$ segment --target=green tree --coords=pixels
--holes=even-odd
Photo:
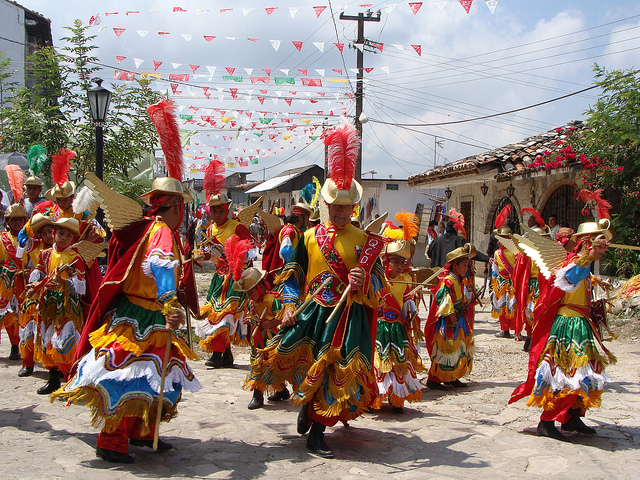
[[[88,26],[76,19],[72,27],[66,27],[70,34],[62,39],[66,43],[57,51],[52,47],[44,48],[29,57],[27,75],[36,80],[36,86],[32,89],[21,89],[15,96],[12,108],[2,107],[5,131],[1,145],[4,150],[27,151],[32,144],[42,144],[51,154],[66,146],[78,153],[73,165],[78,182],[83,180],[86,171],[93,171],[95,164],[95,128],[90,117],[87,93],[97,79],[100,71],[99,60],[95,55],[94,36],[87,35]],[[160,99],[160,94],[149,89],[152,79],[137,79],[123,86],[107,86],[112,92],[111,106],[104,126],[104,176],[107,183],[134,197],[142,188],[129,178],[129,172],[135,169],[141,160],[153,152],[153,148],[157,141],[155,130],[146,112],[146,107]]]
[[[587,110],[588,117],[587,124],[589,128],[579,147],[588,155],[597,156],[601,163],[591,184],[591,188],[604,188],[608,199],[614,206],[612,221],[619,243],[638,245],[640,237],[640,70],[615,70],[609,71],[597,65],[594,67],[595,83],[603,89],[596,103]],[[640,255],[636,251],[615,249],[608,252],[608,258],[612,264],[616,266],[618,274],[627,277],[640,273]]]

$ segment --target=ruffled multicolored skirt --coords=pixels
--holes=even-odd
[[[164,358],[168,336],[162,312],[147,309],[131,302],[125,295],[121,295],[106,315],[106,324],[91,334],[90,341],[93,349],[79,361],[76,374],[69,382],[52,395],[52,399],[58,397],[66,398],[68,402],[87,405],[91,412],[93,425],[107,432],[114,431],[124,417],[139,417],[142,421],[142,435],[149,434],[149,426],[155,422]],[[199,359],[178,335],[172,333],[169,362],[165,379],[163,398],[162,421],[168,421],[177,414],[177,405],[180,400],[183,389],[194,392],[202,387],[185,361],[187,357],[193,360]]]
[[[208,303],[201,308],[201,316],[207,316],[202,320],[196,321],[194,325],[196,335],[200,337],[200,347],[209,354],[215,351],[223,351],[225,346],[232,344],[240,346],[249,346],[247,325],[244,325],[246,295],[233,289],[233,280],[231,275],[221,275],[216,273],[213,277],[208,296]]]
[[[471,373],[473,365],[473,358],[475,349],[473,332],[469,328],[468,323],[464,317],[459,314],[456,324],[448,327],[447,317],[441,317],[436,321],[429,377],[437,377],[441,382],[452,382]]]
[[[392,406],[403,407],[405,401],[414,402],[421,400],[421,387],[416,374],[425,370],[416,347],[410,335],[408,337],[404,324],[400,322],[389,322],[382,318],[378,319],[376,342],[374,357],[374,368],[379,394],[371,407],[378,409],[387,397]]]
[[[348,318],[340,318],[347,305],[342,306],[329,324],[325,323],[334,309],[312,302],[297,318],[296,324],[280,331],[259,354],[248,375],[244,388],[271,391],[281,390],[287,380],[293,385],[292,404],[297,405],[310,404],[309,412],[313,420],[329,426],[355,418],[370,407],[378,393],[371,366],[373,354],[370,328],[365,309],[361,304],[354,303],[350,307]]]
[[[604,367],[609,360],[598,352],[587,318],[583,317],[556,315],[542,356],[542,360],[535,373],[535,385],[526,405],[541,407],[545,410],[553,410],[558,400],[573,394],[578,398],[572,408],[579,408],[582,412],[591,407],[599,407],[605,382],[611,379],[604,372]]]
[[[20,350],[21,357],[29,363],[34,362],[34,356],[39,310],[39,299],[28,296],[22,304],[19,320]],[[38,340],[41,344],[41,335],[37,335]]]

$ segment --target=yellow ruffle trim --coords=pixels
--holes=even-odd
[[[586,399],[584,390],[564,390],[558,393],[554,393],[548,385],[540,395],[531,394],[527,402],[527,406],[534,407],[540,407],[547,411],[554,409],[558,400],[570,395],[578,395],[579,399],[572,408],[580,408],[583,412],[590,408],[597,408],[601,406],[601,396],[604,390],[591,390],[589,395]]]
[[[88,387],[80,387],[70,392],[66,392],[61,388],[51,394],[49,399],[52,403],[58,398],[63,398],[67,400],[67,405],[74,404],[84,405],[88,407],[91,413],[91,423],[93,427],[100,429],[108,433],[115,431],[122,420],[126,417],[134,417],[142,419],[141,433],[143,436],[148,434],[150,430],[150,425],[155,423],[157,408],[157,400],[150,405],[146,400],[138,399],[132,399],[127,401],[119,407],[115,414],[111,415],[106,415],[103,408],[104,400],[101,394],[95,389]],[[165,404],[162,415],[161,422],[167,422],[174,418],[177,414],[177,407],[179,400],[170,408]]]
[[[101,348],[108,348],[112,345],[117,342],[121,348],[138,356],[150,349],[150,347],[159,348],[165,347],[167,342],[167,330],[162,330],[151,333],[147,339],[142,341],[135,338],[134,331],[134,327],[126,324],[120,325],[107,333],[108,324],[106,324],[90,334],[90,344],[97,350]],[[172,334],[172,345],[185,357],[196,362],[199,358],[188,346],[184,340],[178,335]]]
[[[403,408],[405,402],[414,403],[422,400],[422,393],[420,389],[416,392],[412,393],[405,397],[400,397],[394,394],[391,387],[387,394],[377,396],[372,405],[371,408],[376,409],[380,409],[384,401],[388,398],[390,404],[395,407]]]
[[[408,374],[409,370],[408,364],[412,365],[416,373],[419,373],[425,371],[425,369],[420,358],[415,355],[413,351],[409,349],[405,349],[405,359],[401,360],[398,358],[397,353],[394,349],[390,348],[389,353],[385,358],[381,358],[376,348],[374,355],[374,364],[377,370],[382,373],[388,373],[393,371],[397,378],[403,378]]]
[[[600,354],[596,347],[592,344],[588,346],[584,354],[578,354],[572,347],[568,353],[565,349],[555,347],[559,344],[555,343],[556,342],[547,344],[540,358],[550,357],[553,361],[552,365],[558,367],[567,372],[586,366],[591,361],[597,361],[604,365],[608,364],[610,359]],[[615,363],[615,358],[612,363]]]

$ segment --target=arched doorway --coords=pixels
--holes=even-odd
[[[501,211],[508,205],[511,205],[511,210],[508,219],[512,220],[515,226],[513,230],[515,232],[520,232],[520,225],[518,212],[515,206],[509,197],[503,197],[499,202],[493,213],[491,224],[494,228],[496,218]]]
[[[583,203],[574,198],[576,190],[573,185],[562,185],[553,192],[548,199],[541,213],[545,221],[548,221],[549,215],[553,214],[557,215],[560,224],[566,223],[571,228],[576,230],[579,224],[585,221],[585,217],[582,214]]]

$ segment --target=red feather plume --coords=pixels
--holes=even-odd
[[[418,218],[415,214],[408,212],[401,211],[395,214],[395,220],[399,222],[402,226],[404,239],[406,241],[410,241],[417,235],[419,230],[418,225]]]
[[[150,117],[156,129],[165,158],[165,164],[167,175],[182,182],[184,166],[182,156],[182,149],[178,126],[175,112],[176,106],[171,100],[163,99],[158,102],[149,106],[147,110]]]
[[[68,179],[68,175],[71,165],[71,159],[75,157],[76,153],[67,148],[60,150],[58,154],[53,154],[52,157],[52,166],[51,164],[52,179],[55,184],[61,187]]]
[[[458,233],[462,231],[466,240],[466,232],[464,227],[465,223],[464,215],[458,212],[453,207],[449,210],[448,217],[449,215],[449,220],[454,222],[454,227]]]
[[[544,228],[545,227],[545,223],[543,218],[542,217],[535,209],[531,208],[522,208],[520,212],[521,214],[522,215],[529,214],[534,217],[534,218],[536,222],[540,228]]]
[[[17,165],[6,165],[5,170],[7,175],[10,188],[12,192],[13,198],[14,203],[18,203],[23,196],[24,190],[24,174],[21,168]]]
[[[45,214],[48,210],[48,209],[53,207],[54,205],[55,204],[51,201],[47,200],[40,203],[33,208],[33,215],[37,214],[38,213]]]
[[[327,155],[328,155],[329,176],[340,190],[350,190],[354,178],[356,162],[360,146],[361,141],[354,126],[349,123],[345,123],[333,129],[325,138],[324,142],[328,147]]]
[[[241,240],[237,234],[233,234],[225,241],[224,248],[225,256],[234,280],[238,280],[241,276],[244,266],[246,253],[251,249],[251,242],[245,239]]]
[[[495,228],[499,229],[501,227],[505,224],[511,212],[511,205],[509,204],[502,209],[496,217],[494,224]]]
[[[203,185],[207,201],[210,196],[219,194],[223,187],[224,187],[225,181],[224,175],[225,169],[224,163],[218,160],[212,160],[207,166],[205,172]]]
[[[612,205],[608,201],[603,198],[603,189],[597,189],[592,192],[587,189],[584,189],[579,192],[579,198],[584,202],[588,204],[592,201],[595,203],[595,207],[597,207],[598,217],[601,218],[610,218],[610,212]]]

